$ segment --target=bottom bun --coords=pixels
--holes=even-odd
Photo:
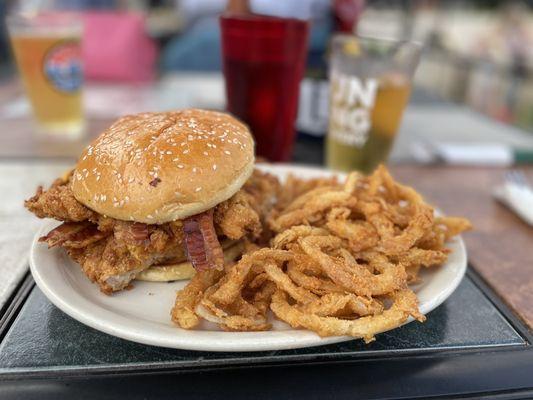
[[[195,274],[195,270],[190,262],[186,261],[178,263],[161,265],[154,265],[139,273],[136,277],[137,280],[154,282],[166,282],[189,279]],[[238,257],[242,255],[244,248],[243,242],[237,242],[224,250],[224,261],[227,262],[235,261]]]

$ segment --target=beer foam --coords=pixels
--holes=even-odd
[[[18,37],[31,37],[36,36],[50,38],[55,38],[74,37],[81,38],[83,28],[81,19],[75,15],[62,13],[51,13],[53,14],[33,15],[20,15],[7,18],[7,24],[10,35]]]

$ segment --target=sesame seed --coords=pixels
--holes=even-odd
[[[183,154],[185,154],[189,153],[189,150],[187,149],[183,151]]]
[[[215,164],[212,166],[213,170],[216,170],[217,169],[217,165]]]
[[[202,190],[202,188],[201,187],[197,187],[195,190],[195,192],[198,192]]]
[[[206,151],[205,151],[202,153],[206,156],[208,156],[208,152]]]
[[[224,150],[224,153],[228,155],[232,154],[229,152],[231,151],[226,150]]]
[[[183,165],[179,164],[176,166],[181,169],[185,168],[184,167]]]

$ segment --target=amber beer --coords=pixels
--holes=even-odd
[[[19,28],[15,26],[9,27],[12,46],[20,74],[40,129],[48,133],[64,135],[78,135],[83,129],[82,98],[81,94],[82,76],[82,70],[80,49],[81,29],[43,29]]]
[[[333,76],[331,84],[331,111],[327,141],[327,158],[330,168],[347,171],[356,169],[367,173],[372,171],[381,162],[386,160],[392,148],[395,136],[400,124],[403,112],[409,98],[411,86],[408,81],[400,76],[385,77],[379,80],[371,78],[361,80],[355,77],[341,76]]]
[[[377,165],[386,161],[391,150],[410,94],[412,78],[419,60],[421,45],[411,41],[400,41],[340,34],[334,36],[331,47],[329,124],[326,145],[326,156],[328,167],[345,171],[356,170],[368,173],[374,170]]]

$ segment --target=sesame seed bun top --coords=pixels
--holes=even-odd
[[[157,224],[178,220],[207,210],[230,197],[238,191],[252,173],[254,165],[254,143],[248,128],[236,119],[225,113],[195,109],[188,109],[183,111],[138,114],[122,117],[106,130],[84,150],[74,171],[71,184],[75,198],[89,208],[101,214],[118,219]]]

